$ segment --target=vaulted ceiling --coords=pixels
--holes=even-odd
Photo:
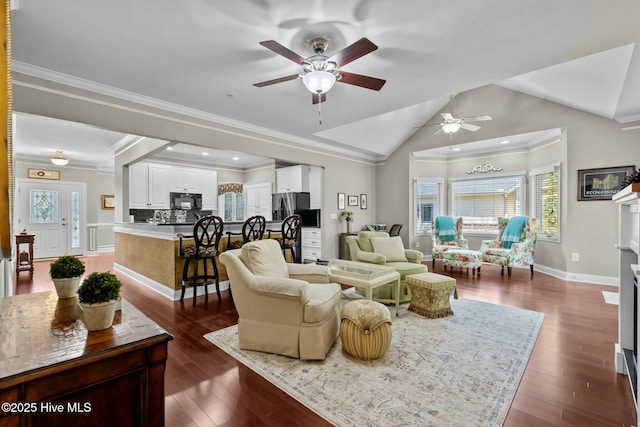
[[[640,119],[640,24],[640,2],[633,0],[586,1],[582,0],[482,0],[425,1],[349,0],[282,1],[278,0],[192,0],[181,2],[170,0],[86,0],[19,0],[12,12],[13,71],[36,76],[182,112],[190,112],[226,123],[288,137],[300,143],[318,144],[376,161],[387,157],[422,125],[431,120],[449,102],[450,95],[493,83],[631,125]],[[292,80],[258,89],[253,83],[302,72],[300,66],[259,45],[262,40],[274,40],[305,58],[313,54],[308,41],[318,35],[330,39],[329,56],[365,36],[378,46],[377,50],[344,66],[344,71],[386,79],[386,85],[378,92],[338,82],[329,93],[320,113],[300,80]],[[26,137],[37,132],[26,129],[37,124],[37,118],[17,121],[16,154],[41,145],[44,151],[80,149],[52,140],[40,145]],[[97,130],[107,150],[126,136]],[[477,115],[482,111],[457,113]]]

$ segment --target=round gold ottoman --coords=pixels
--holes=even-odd
[[[347,303],[343,308],[341,318],[340,335],[343,351],[361,360],[373,360],[384,356],[390,345],[392,336],[391,325],[391,316],[388,308],[382,304],[371,300],[355,300]]]

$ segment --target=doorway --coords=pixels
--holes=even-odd
[[[14,229],[16,235],[25,229],[30,233],[35,235],[34,246],[34,259],[56,257],[67,254],[72,255],[83,255],[86,237],[86,183],[78,182],[67,182],[61,181],[51,182],[17,179],[15,222]]]

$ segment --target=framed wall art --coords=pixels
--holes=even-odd
[[[103,194],[102,196],[101,194],[101,209],[104,210],[114,210],[115,208],[115,199],[114,195],[107,195]]]
[[[360,208],[364,210],[368,209],[367,208],[367,194],[360,194]]]
[[[29,168],[28,171],[28,177],[34,179],[58,180],[60,180],[60,171],[54,170],[37,169],[33,169]]]
[[[603,168],[583,169],[578,171],[578,201],[599,200],[611,200],[613,195],[619,191],[622,183],[626,176],[634,172],[635,166],[626,166]]]
[[[338,193],[337,196],[337,200],[338,210],[344,210],[345,208],[345,193]]]
[[[357,195],[349,195],[348,198],[348,206],[358,206],[359,202],[358,197]]]

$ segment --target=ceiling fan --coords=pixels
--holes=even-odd
[[[326,94],[333,86],[336,81],[378,91],[384,86],[386,80],[376,78],[363,75],[339,71],[339,68],[379,48],[366,38],[362,38],[330,57],[324,55],[330,41],[323,37],[317,37],[311,40],[310,45],[315,54],[307,58],[302,57],[275,41],[271,40],[260,42],[261,45],[286,58],[302,66],[302,72],[254,84],[254,86],[261,87],[296,79],[301,78],[305,86],[312,94],[312,104],[318,104],[326,101]]]
[[[480,126],[472,124],[469,122],[487,121],[492,119],[492,117],[488,115],[469,117],[463,117],[454,115],[451,110],[447,113],[439,113],[442,117],[443,121],[439,123],[429,124],[424,126],[441,126],[434,134],[445,133],[451,135],[457,132],[461,129],[469,130],[474,132],[481,128]],[[451,101],[453,100],[453,96],[451,96]]]

